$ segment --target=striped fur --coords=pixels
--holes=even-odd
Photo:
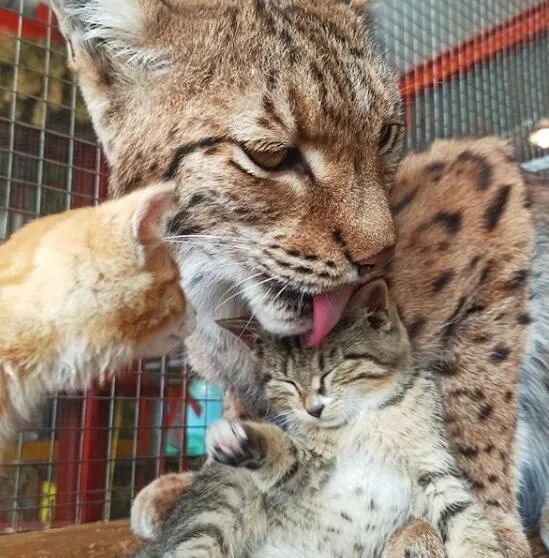
[[[389,549],[399,547],[392,537],[414,517],[432,525],[447,558],[501,557],[497,538],[451,456],[446,444],[437,389],[429,372],[412,369],[408,337],[394,307],[377,313],[373,321],[371,312],[351,301],[347,316],[322,349],[315,351],[259,333],[252,349],[257,358],[257,374],[264,379],[264,392],[270,410],[268,423],[220,421],[207,432],[210,459],[169,516],[157,541],[140,555],[189,558],[235,557],[268,558],[287,556],[304,558],[363,557],[390,556]],[[411,548],[418,542],[411,529],[398,534],[400,547]],[[314,414],[320,404],[323,410],[318,417]],[[428,538],[428,548],[435,543]]]

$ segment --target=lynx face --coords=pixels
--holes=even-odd
[[[361,280],[383,262],[396,241],[387,196],[402,144],[401,106],[394,77],[375,52],[363,9],[338,0],[168,0],[54,0],[63,31],[70,42],[69,53],[112,170],[115,196],[159,178],[177,180],[180,212],[170,225],[183,267],[184,288],[194,306],[211,315],[230,315],[243,307],[273,333],[296,334],[311,329],[313,296]]]

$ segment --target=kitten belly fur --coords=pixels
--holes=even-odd
[[[311,498],[303,497],[286,512],[282,510],[275,524],[270,526],[268,543],[253,554],[252,558],[277,558],[288,557],[319,558],[379,556],[393,533],[412,517],[412,484],[398,469],[375,457],[369,450],[363,451],[343,456],[338,459],[333,475],[320,491],[311,488]]]

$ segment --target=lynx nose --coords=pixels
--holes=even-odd
[[[312,416],[316,418],[320,418],[324,408],[324,404],[320,403],[316,403],[316,404],[306,408],[307,413]]]
[[[375,255],[363,261],[359,261],[359,272],[361,276],[366,275],[376,269],[378,269],[384,266],[391,261],[394,255],[395,250],[394,246],[390,246],[385,248]]]

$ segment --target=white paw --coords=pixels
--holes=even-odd
[[[206,445],[209,456],[218,461],[225,462],[241,455],[248,441],[248,437],[242,425],[237,422],[232,422],[222,419],[215,423],[208,429],[206,437]]]
[[[134,501],[131,508],[131,513],[130,522],[132,531],[139,537],[149,541],[157,537],[159,529],[155,520],[156,518],[152,504],[154,498],[155,486],[156,481],[144,488],[139,492]]]

